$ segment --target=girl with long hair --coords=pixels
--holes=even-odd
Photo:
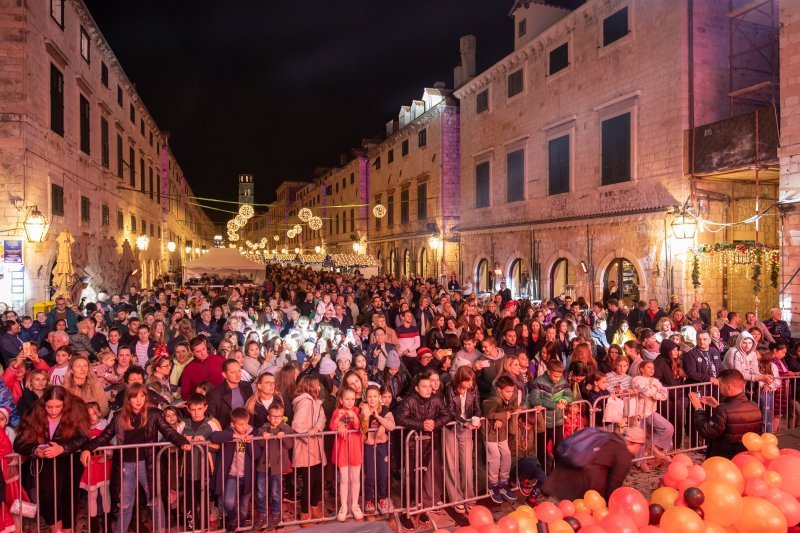
[[[67,372],[64,379],[64,386],[68,391],[82,399],[85,402],[97,402],[100,407],[103,418],[108,415],[109,407],[108,400],[102,385],[97,379],[95,374],[91,370],[90,364],[87,358],[80,356],[75,356],[70,361]]]
[[[180,447],[185,451],[191,451],[190,443],[164,420],[160,410],[147,406],[147,389],[143,384],[131,382],[128,386],[121,411],[102,432],[86,444],[80,458],[83,465],[88,465],[92,452],[98,448],[110,444],[111,440],[116,437],[118,445],[151,445],[159,441],[159,433],[174,445]],[[132,519],[134,506],[137,501],[138,486],[142,486],[147,500],[153,500],[153,523],[159,528],[165,528],[165,519],[161,498],[155,498],[150,488],[155,486],[154,465],[154,447],[149,446],[142,448],[126,448],[114,457],[118,462],[121,455],[121,464],[119,468],[121,492],[120,501],[120,513],[117,520],[117,533],[125,533]]]
[[[83,401],[69,392],[65,387],[57,386],[47,389],[22,420],[14,446],[14,451],[32,459],[32,466],[38,478],[37,489],[39,512],[54,533],[59,531],[67,533],[71,531],[77,507],[78,484],[84,469],[74,454],[84,446],[90,432],[86,407]]]

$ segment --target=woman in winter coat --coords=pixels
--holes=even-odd
[[[326,418],[320,397],[321,384],[317,375],[306,375],[299,381],[292,404],[294,415],[292,421],[292,429],[299,434],[307,434],[308,436],[295,438],[293,454],[293,464],[297,469],[298,477],[303,479],[304,492],[301,496],[301,520],[307,520],[311,518],[322,518],[323,510],[321,502],[323,489],[322,482],[322,471],[326,463],[323,441],[323,437],[314,437],[315,434],[325,430]]]
[[[86,444],[80,458],[83,464],[87,465],[93,451],[100,447],[109,445],[112,439],[116,438],[116,445],[151,445],[157,442],[159,432],[174,445],[180,447],[185,451],[191,451],[190,443],[162,418],[160,410],[147,407],[147,389],[143,384],[133,383],[128,386],[122,409],[103,432]],[[137,499],[138,486],[142,487],[148,501],[154,493],[149,487],[155,487],[154,459],[155,447],[147,446],[143,448],[127,448],[113,458],[118,461],[121,454],[121,464],[119,469],[121,480],[120,513],[117,522],[117,533],[124,533],[130,524]],[[153,518],[159,528],[164,528],[166,524],[161,500],[153,497],[154,503]]]
[[[729,349],[725,355],[723,363],[725,368],[732,368],[740,371],[747,383],[746,393],[752,398],[753,392],[758,390],[757,384],[760,382],[771,384],[773,380],[773,376],[768,374],[764,374],[759,370],[758,357],[758,352],[756,348],[756,343],[752,336],[749,332],[745,331],[735,337],[734,346]]]

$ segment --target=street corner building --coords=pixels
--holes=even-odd
[[[2,2],[0,9],[0,39],[4,53],[0,55],[0,178],[3,258],[0,264],[0,301],[20,312],[30,313],[35,302],[50,300],[58,246],[56,239],[65,229],[70,236],[74,274],[69,284],[70,298],[77,303],[82,294],[94,300],[94,293],[104,289],[114,294],[132,285],[149,286],[157,276],[170,270],[178,270],[183,261],[198,254],[213,236],[213,226],[204,211],[191,204],[191,189],[169,146],[169,134],[159,129],[82,1],[38,0],[30,2]],[[43,239],[32,239],[26,231],[31,215],[44,216],[49,227]],[[122,251],[130,247],[135,259],[129,264]]]

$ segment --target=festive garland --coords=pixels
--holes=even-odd
[[[691,277],[693,288],[697,291],[701,285],[701,270],[700,259],[702,254],[711,257],[722,254],[725,264],[729,264],[733,259],[737,264],[752,266],[753,270],[750,277],[753,282],[753,292],[756,296],[762,291],[761,279],[763,259],[765,255],[769,261],[770,273],[770,287],[775,290],[778,288],[780,268],[780,257],[778,249],[771,248],[759,243],[747,242],[743,243],[718,243],[701,245],[693,250]]]

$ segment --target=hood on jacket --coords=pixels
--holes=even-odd
[[[753,342],[753,349],[749,352],[745,351],[742,346],[742,341],[746,339],[755,340],[750,333],[746,331],[743,331],[736,336],[734,344],[735,349],[741,353],[749,355],[755,352],[756,349],[755,342]]]
[[[663,356],[669,360],[671,359],[671,355],[672,350],[676,348],[680,349],[680,346],[676,343],[668,339],[664,339],[661,344],[659,350],[660,355]]]

